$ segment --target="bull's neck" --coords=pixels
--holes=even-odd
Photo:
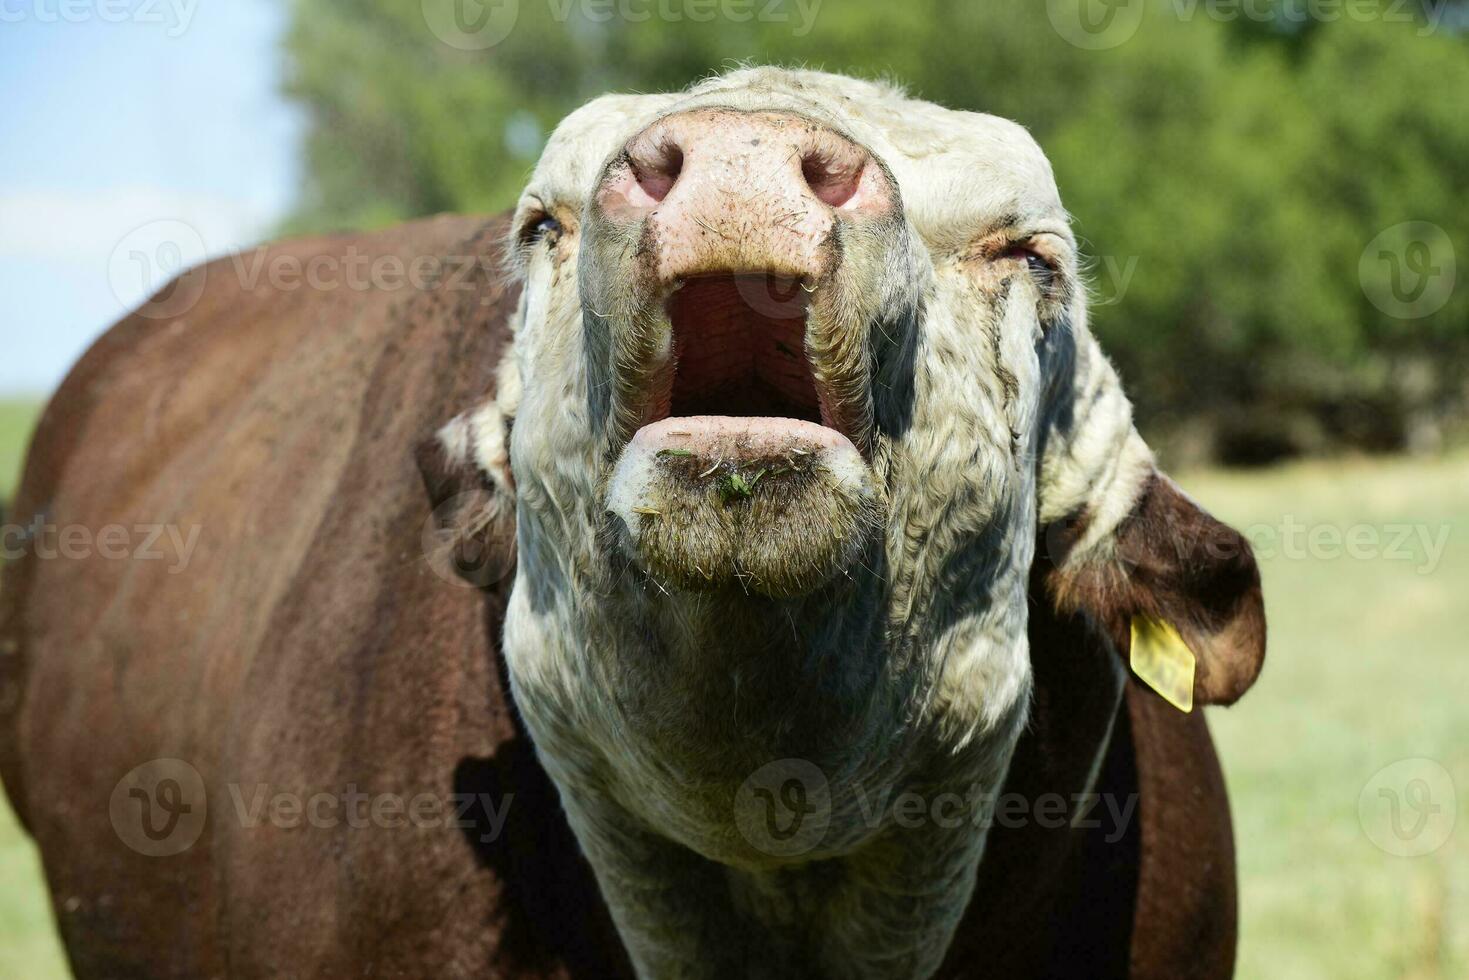
[[[958,615],[919,658],[892,643],[879,583],[855,577],[808,606],[731,595],[675,596],[623,574],[577,596],[561,589],[572,579],[562,552],[525,547],[506,624],[505,646],[517,701],[640,974],[652,977],[870,976],[923,977],[934,972],[969,899],[991,809],[1024,717],[1027,670],[1024,646],[995,648],[988,615]],[[953,700],[969,689],[985,690],[983,710]],[[939,669],[974,673],[970,682],[927,675]],[[900,819],[901,808],[917,806],[921,819]]]

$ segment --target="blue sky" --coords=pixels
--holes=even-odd
[[[281,60],[278,47],[287,3],[275,0],[0,0],[0,395],[48,393],[97,334],[147,295],[174,266],[242,247],[269,236],[290,207],[298,180],[301,118],[279,95]],[[178,253],[159,246],[168,239],[180,242]]]

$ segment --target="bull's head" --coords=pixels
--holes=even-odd
[[[1197,656],[1196,699],[1229,702],[1254,680],[1264,646],[1258,580],[1247,548],[1156,473],[1115,375],[1089,334],[1075,242],[1044,155],[1021,127],[993,117],[946,110],[879,85],[814,73],[753,68],[711,80],[685,94],[598,98],[556,130],[516,210],[512,245],[523,286],[510,365],[491,413],[447,431],[492,462],[508,429],[518,561],[503,645],[518,701],[640,969],[654,975],[728,975],[749,963],[717,953],[719,932],[759,939],[762,956],[840,975],[921,975],[934,967],[964,906],[985,836],[974,819],[953,830],[906,831],[872,818],[866,803],[902,788],[998,788],[1025,717],[1031,680],[1025,628],[1037,540],[1055,566],[1044,601],[1088,613],[1125,651],[1131,617],[1145,613],[1176,625]],[[790,758],[820,774],[827,803],[821,835],[792,850],[745,832],[736,811],[753,772]],[[965,792],[965,806],[982,811],[990,796]]]

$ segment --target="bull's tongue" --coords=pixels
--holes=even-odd
[[[606,507],[622,523],[624,550],[661,582],[688,589],[709,589],[736,585],[748,592],[777,596],[798,595],[818,587],[853,562],[877,520],[878,508],[870,470],[853,444],[840,432],[811,422],[781,418],[696,416],[668,418],[641,428],[621,454],[608,484]]]

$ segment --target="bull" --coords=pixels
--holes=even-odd
[[[1236,894],[1227,795],[1199,705],[1233,703],[1259,674],[1266,638],[1259,575],[1247,544],[1158,471],[1117,378],[1089,330],[1080,254],[1045,156],[1019,125],[913,100],[892,87],[814,72],[743,68],[676,94],[601,97],[560,124],[509,218],[438,217],[381,233],[278,243],[268,257],[435,259],[429,280],[359,292],[244,281],[230,258],[195,270],[105,334],[65,380],[37,430],[14,512],[60,526],[155,523],[200,530],[186,567],[92,554],[49,561],[33,548],[6,568],[0,610],[0,776],[41,853],[70,963],[79,976],[931,977],[1034,976],[1228,977],[1233,969]]]

